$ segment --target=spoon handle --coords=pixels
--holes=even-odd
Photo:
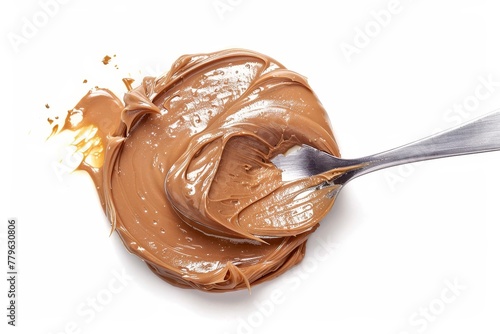
[[[394,149],[360,159],[368,164],[365,167],[358,170],[355,176],[357,176],[381,169],[403,164],[446,157],[469,154],[500,150],[500,109],[451,129],[436,134]]]

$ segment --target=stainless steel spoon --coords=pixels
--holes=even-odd
[[[335,197],[344,184],[359,176],[382,169],[403,164],[440,158],[500,150],[500,109],[456,127],[408,144],[391,150],[357,159],[341,159],[307,145],[302,145],[299,149],[284,155],[279,155],[272,159],[273,164],[282,170],[282,180],[287,181],[294,180],[322,173],[336,168],[355,167],[324,183],[320,187],[337,185],[341,187],[334,187],[329,197]]]

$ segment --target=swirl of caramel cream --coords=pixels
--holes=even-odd
[[[90,127],[94,146],[84,148],[93,154],[93,159],[84,159],[80,167],[92,176],[110,222],[128,250],[143,259],[156,274],[174,285],[216,292],[246,288],[278,276],[303,258],[307,239],[333,204],[333,199],[325,196],[330,189],[310,191],[332,177],[332,173],[289,182],[281,181],[281,171],[269,160],[294,146],[304,143],[339,156],[339,152],[326,112],[304,78],[289,70],[273,59],[252,51],[234,49],[207,54],[189,55],[179,58],[168,73],[157,78],[146,77],[140,85],[125,94],[124,104],[107,89],[95,89],[88,93],[69,114],[63,129],[81,131]],[[68,122],[76,111],[80,116],[77,121]]]

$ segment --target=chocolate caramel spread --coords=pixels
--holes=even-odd
[[[338,156],[339,152],[325,111],[305,79],[267,56],[247,50],[234,49],[214,53],[183,56],[176,61],[169,72],[157,78],[147,77],[135,88],[131,88],[122,101],[109,90],[97,88],[90,90],[54,131],[74,131],[74,144],[84,157],[79,169],[87,171],[93,179],[112,229],[119,235],[127,249],[141,258],[161,278],[177,286],[217,292],[246,288],[278,276],[304,258],[306,241],[333,204],[333,199],[326,196],[333,188],[322,189],[319,185],[334,176],[334,172],[294,181],[281,181],[281,171],[269,160],[295,146],[304,143]]]

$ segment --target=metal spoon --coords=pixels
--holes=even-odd
[[[349,181],[361,175],[382,169],[403,164],[453,156],[486,152],[500,150],[500,109],[456,127],[408,144],[391,150],[357,159],[341,159],[307,145],[303,145],[297,150],[288,154],[277,156],[270,161],[282,170],[282,181],[289,181],[312,176],[337,168],[355,167],[324,183],[320,187],[336,185],[341,187],[333,187],[333,191],[328,196],[335,197],[343,186]]]

